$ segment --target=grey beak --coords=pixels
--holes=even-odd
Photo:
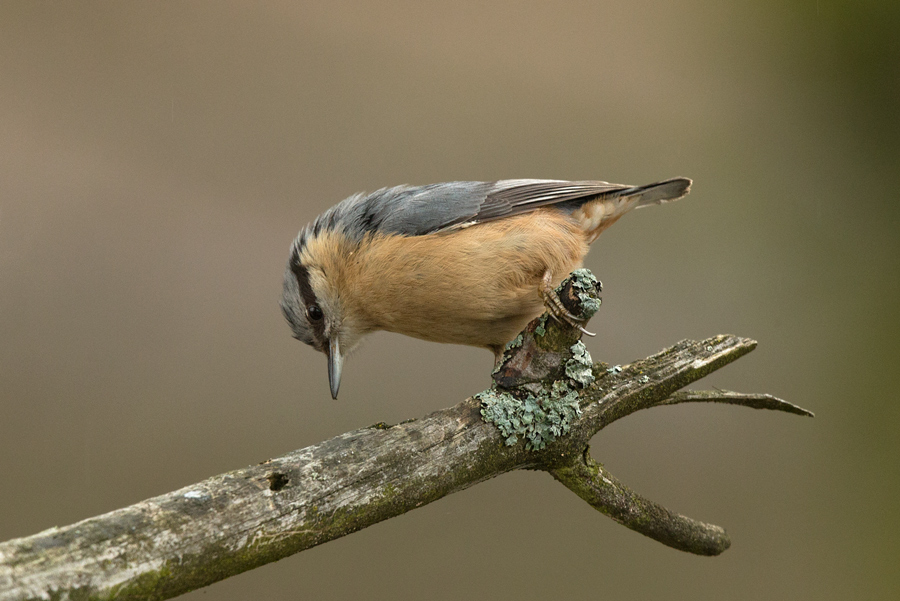
[[[338,339],[332,337],[329,341],[328,356],[328,374],[331,393],[333,399],[337,399],[341,378],[343,358],[340,351]]]

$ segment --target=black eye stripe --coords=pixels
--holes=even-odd
[[[300,263],[297,259],[292,259],[291,264],[291,269],[298,283],[299,290],[305,306],[316,304],[317,300],[309,281],[309,273],[306,267]]]
[[[301,263],[297,257],[292,257],[290,264],[291,270],[297,281],[304,307],[306,308],[308,318],[308,308],[314,306],[319,307],[318,302],[309,280],[309,270]],[[324,320],[320,319],[316,320],[310,319],[314,335],[317,340],[324,340]]]

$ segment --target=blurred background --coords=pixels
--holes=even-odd
[[[816,412],[815,419],[730,407],[685,405],[644,412],[616,423],[595,438],[592,453],[627,485],[674,510],[728,528],[734,546],[719,558],[694,557],[665,547],[609,521],[543,473],[511,473],[349,536],[190,594],[186,598],[251,599],[504,599],[577,598],[658,599],[896,599],[900,588],[900,405],[897,398],[900,262],[900,3],[851,0],[463,2],[2,2],[0,14],[0,541],[83,519],[381,421],[395,423],[455,404],[488,386],[492,355],[483,350],[437,345],[388,334],[376,334],[346,364],[339,402],[330,400],[324,357],[292,339],[277,307],[289,243],[304,224],[348,194],[403,183],[520,178],[597,179],[638,185],[678,175],[694,178],[693,193],[681,202],[626,216],[596,242],[586,263],[605,283],[603,308],[589,326],[600,335],[586,341],[594,359],[624,364],[684,339],[731,333],[758,339],[758,350],[696,385],[774,394]]]

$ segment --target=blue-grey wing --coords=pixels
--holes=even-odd
[[[503,180],[496,182],[452,182],[422,186],[401,186],[382,189],[370,194],[350,197],[324,214],[311,226],[315,229],[339,226],[352,237],[359,237],[370,232],[381,232],[412,236],[423,235],[459,226],[494,220],[530,211],[540,207],[555,204],[568,209],[595,198],[632,189],[632,187],[598,181],[575,182],[554,180]]]

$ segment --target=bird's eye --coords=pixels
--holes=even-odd
[[[320,321],[323,317],[323,313],[320,307],[316,304],[312,304],[307,307],[307,315],[310,320],[315,321]]]

